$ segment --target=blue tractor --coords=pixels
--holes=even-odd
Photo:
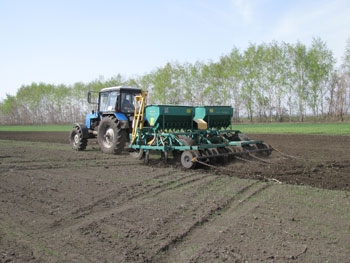
[[[104,153],[113,154],[117,154],[121,153],[127,141],[129,141],[129,135],[132,130],[132,124],[134,116],[135,97],[141,94],[141,89],[134,87],[122,86],[103,88],[98,94],[98,102],[92,102],[92,92],[88,92],[88,103],[97,105],[96,109],[86,116],[85,124],[81,123],[75,123],[70,133],[69,137],[71,145],[74,150],[81,151],[85,150],[89,139],[96,138],[101,149]]]

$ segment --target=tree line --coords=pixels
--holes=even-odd
[[[119,74],[107,80],[102,78],[86,83],[78,82],[72,85],[55,85],[43,83],[35,83],[21,86],[14,97],[7,94],[5,99],[0,102],[0,124],[57,124],[70,123],[84,120],[86,114],[92,110],[92,106],[87,103],[87,91],[98,91],[105,87],[124,85],[131,85],[147,90],[149,95],[148,102],[154,104],[197,105],[231,105],[234,109],[234,121],[238,122],[245,118],[251,121],[289,121],[322,120],[322,119],[343,121],[349,115],[350,103],[350,39],[347,43],[342,64],[336,68],[336,62],[332,52],[320,38],[314,38],[309,47],[301,43],[292,44],[275,42],[259,44],[250,44],[246,50],[242,51],[234,47],[229,54],[221,56],[217,61],[187,63],[171,62],[144,75],[131,78],[125,78]]]

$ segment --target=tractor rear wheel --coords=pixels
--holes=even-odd
[[[78,125],[71,130],[69,137],[70,143],[73,149],[77,151],[82,151],[86,149],[87,143],[87,139],[85,138],[83,138],[83,133],[80,127]]]
[[[125,130],[121,129],[120,128],[116,119],[114,116],[109,116],[104,118],[103,118],[99,125],[98,130],[98,134],[97,138],[101,149],[104,153],[111,154],[120,154],[122,151],[126,142],[126,135],[127,137]]]

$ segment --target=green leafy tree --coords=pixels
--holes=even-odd
[[[326,88],[330,81],[331,75],[333,71],[333,66],[335,62],[332,52],[327,48],[326,43],[319,38],[314,38],[310,49],[307,56],[309,63],[309,75],[310,86],[308,99],[308,103],[313,112],[313,116],[316,117],[319,115],[320,108],[322,116],[324,112],[324,98],[328,89]]]
[[[163,68],[160,68],[153,73],[153,87],[152,91],[153,101],[156,103],[164,104],[169,103],[170,98],[167,96],[174,90],[173,81],[172,76],[173,78],[173,69],[171,64],[167,63]],[[174,101],[174,97],[170,100]]]
[[[291,79],[294,91],[295,91],[297,103],[297,109],[300,122],[304,121],[305,116],[306,112],[306,106],[308,95],[309,75],[308,77],[309,71],[309,63],[307,53],[307,47],[299,42],[291,49],[291,55],[290,57],[292,61],[292,74],[290,74]]]
[[[344,54],[343,59],[342,67],[345,73],[349,75],[350,75],[350,37],[347,41]]]
[[[18,112],[17,100],[16,97],[8,94],[6,94],[6,98],[1,102],[0,103],[0,110],[2,119],[1,117],[1,123],[6,124],[22,124],[19,118],[20,116]]]
[[[274,112],[278,121],[282,121],[283,109],[283,103],[285,99],[286,93],[286,82],[287,74],[289,66],[287,57],[286,53],[287,49],[285,48],[284,44],[279,44],[276,42],[272,42],[267,46],[266,50],[265,59],[265,66],[264,64],[265,71],[264,75],[266,79],[266,90],[268,99],[267,101],[269,104],[268,108],[270,121],[272,121]]]
[[[242,70],[243,57],[240,52],[238,48],[233,48],[230,54],[220,57],[219,63],[221,68],[221,75],[222,81],[221,79],[222,92],[224,99],[222,103],[224,105],[231,105],[234,109],[234,120],[238,122],[240,115],[240,110],[242,103],[241,89],[242,85],[242,80],[243,68]]]
[[[257,61],[257,46],[251,43],[248,49],[244,53],[242,67],[243,71],[242,92],[241,96],[247,112],[249,120],[252,122],[254,116],[255,96],[257,92],[259,68]]]

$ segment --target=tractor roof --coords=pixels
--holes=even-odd
[[[126,86],[113,86],[115,87],[110,87],[104,88],[100,91],[102,92],[106,92],[118,90],[125,90],[140,91],[142,90],[136,87]]]

